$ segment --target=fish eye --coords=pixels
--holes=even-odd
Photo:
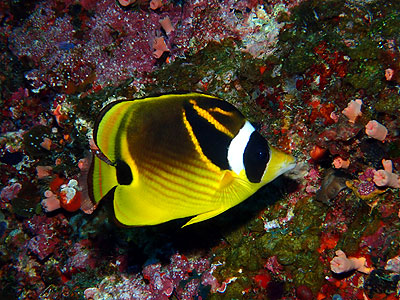
[[[246,175],[249,181],[254,183],[261,182],[262,177],[264,173],[266,166],[269,160],[269,147],[268,143],[258,132],[254,131],[251,135],[247,144],[245,150],[243,154],[243,162],[245,167]]]
[[[266,151],[264,149],[260,149],[259,151],[258,149],[257,155],[259,159],[262,159],[266,157]]]

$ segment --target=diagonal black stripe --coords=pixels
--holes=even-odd
[[[229,163],[227,158],[228,148],[231,141],[231,138],[225,134],[215,128],[213,124],[212,124],[202,117],[198,115],[197,111],[194,109],[192,104],[188,101],[184,103],[184,108],[187,119],[191,126],[194,134],[197,139],[204,154],[211,162],[223,170],[230,169]]]

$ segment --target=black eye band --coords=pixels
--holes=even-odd
[[[249,181],[253,183],[257,183],[261,182],[262,177],[264,173],[266,166],[270,158],[270,151],[268,143],[258,132],[254,131],[251,135],[248,142],[243,155],[243,160],[247,177]]]

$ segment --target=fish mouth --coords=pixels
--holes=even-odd
[[[281,175],[282,174],[283,174],[295,168],[297,164],[298,163],[294,162],[292,163],[291,163],[287,165],[283,168],[282,169]]]
[[[263,175],[263,179],[264,179],[268,182],[272,181],[272,180],[286,172],[290,171],[296,166],[296,162],[295,158],[291,155],[284,152],[273,147],[270,147],[270,160],[267,165],[267,166]]]
[[[293,156],[289,156],[292,158],[289,160],[284,162],[281,167],[277,174],[277,177],[295,168],[297,164],[297,163],[294,157]]]

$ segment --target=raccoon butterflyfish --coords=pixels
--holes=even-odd
[[[129,226],[153,225],[184,217],[193,217],[184,226],[206,220],[218,215],[243,201],[264,185],[294,166],[294,158],[270,146],[267,142],[232,104],[213,96],[196,93],[174,94],[124,101],[116,101],[103,108],[95,125],[93,135],[96,144],[109,163],[95,156],[92,163],[89,180],[91,198],[96,205],[104,196],[113,197],[113,206],[116,219],[122,224]]]

